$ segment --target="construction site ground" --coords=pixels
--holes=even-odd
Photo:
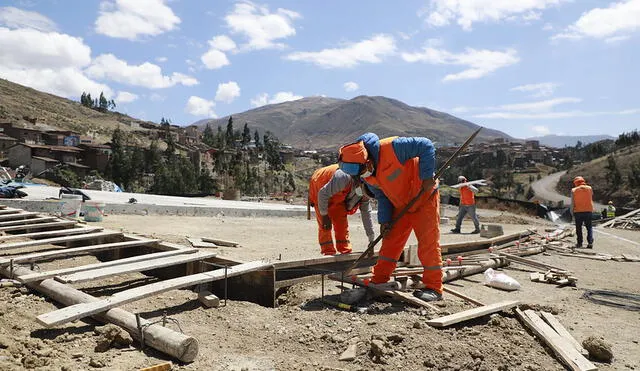
[[[252,303],[232,301],[218,308],[204,308],[193,291],[178,290],[125,305],[124,309],[151,320],[161,320],[163,312],[177,320],[184,332],[199,339],[200,352],[195,362],[187,364],[174,363],[174,369],[197,370],[499,370],[563,370],[564,366],[510,313],[488,316],[443,329],[430,328],[425,321],[438,315],[389,300],[380,300],[364,314],[343,311],[322,305],[319,300],[321,292],[319,281],[295,286],[282,296],[279,308],[265,308]],[[552,312],[579,342],[590,336],[602,337],[613,346],[614,359],[611,364],[595,363],[602,370],[631,370],[640,368],[640,313],[596,304],[581,298],[585,289],[613,290],[639,294],[640,288],[640,263],[589,260],[563,256],[550,252],[528,258],[573,271],[578,280],[577,287],[558,288],[554,285],[529,282],[530,268],[514,264],[502,270],[522,284],[520,291],[507,292],[484,286],[482,274],[449,283],[449,286],[486,304],[511,299]],[[98,352],[94,350],[99,338],[92,330],[100,324],[91,320],[78,321],[53,329],[44,329],[36,321],[35,316],[56,309],[54,303],[25,288],[0,288],[0,369],[87,370],[97,368],[127,370],[148,367],[170,359],[151,348],[141,352],[138,346]],[[240,242],[241,246],[218,248],[221,255],[246,261],[261,259],[299,259],[319,256],[316,222],[300,218],[252,218],[110,215],[100,224],[104,227],[163,239],[170,242],[188,244],[185,237],[213,237]],[[536,227],[539,232],[554,226],[544,220],[481,209],[480,222],[502,224],[506,234]],[[110,295],[116,290],[154,281],[138,273],[77,285],[96,296]],[[595,252],[639,255],[639,246],[596,232]],[[479,240],[479,235],[464,234],[474,228],[467,220],[463,225],[463,235],[449,234],[450,225],[442,225],[441,243]],[[445,300],[437,304],[444,315],[472,308],[471,304],[445,293]],[[350,218],[352,240],[355,250],[363,251],[367,243],[358,215]],[[40,264],[43,270],[93,262],[95,257],[79,257]],[[608,233],[640,243],[640,232],[606,229]],[[355,361],[339,361],[340,354],[353,342],[358,343]],[[339,294],[338,283],[326,281],[327,294]],[[456,208],[447,207],[446,216],[455,217]],[[382,339],[383,348],[372,343],[372,339]]]

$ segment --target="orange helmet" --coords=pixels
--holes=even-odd
[[[362,164],[366,163],[368,157],[368,153],[364,145],[363,140],[358,142],[343,146],[339,150],[339,161],[343,162],[352,163]]]

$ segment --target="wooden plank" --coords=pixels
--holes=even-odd
[[[519,304],[519,301],[504,301],[475,308],[461,312],[427,321],[427,324],[434,327],[446,327],[461,322],[476,318],[511,308]]]
[[[156,258],[149,258],[142,261],[136,261],[123,264],[103,266],[102,264],[98,264],[92,269],[63,276],[56,277],[56,281],[67,283],[77,283],[100,279],[135,272],[139,272],[198,261],[213,257],[217,254],[216,253],[201,251],[196,252],[198,253],[176,256],[172,256]]]
[[[8,208],[4,209],[0,209],[0,215],[7,215],[20,213],[24,211],[25,210],[20,209]]]
[[[515,310],[517,315],[529,329],[549,347],[571,370],[578,371],[583,371],[598,370],[595,366],[578,352],[571,344],[566,341],[556,332],[531,310],[527,310],[524,312],[517,308]]]
[[[503,256],[512,261],[520,264],[525,265],[531,266],[537,268],[542,268],[548,270],[555,269],[561,271],[566,271],[566,269],[539,262],[534,260],[525,258],[515,255],[507,253],[501,252],[497,255]]]
[[[47,327],[57,326],[72,321],[106,311],[124,304],[169,291],[224,279],[225,277],[225,269],[216,269],[218,270],[185,276],[158,282],[143,286],[119,292],[105,299],[94,302],[77,304],[38,316],[37,319],[39,323]],[[246,273],[269,268],[272,264],[259,261],[248,262],[227,268],[227,277],[234,277]]]
[[[640,213],[640,209],[637,209],[621,216],[615,218],[607,222],[600,225],[602,227],[608,227],[615,223],[619,221],[630,217],[638,213]]]
[[[212,243],[219,246],[234,247],[238,247],[240,244],[237,242],[229,241],[215,238],[203,237],[200,239],[204,242],[207,242]]]
[[[610,257],[600,256],[596,256],[580,254],[568,253],[557,253],[562,256],[575,257],[579,258],[595,260],[604,261],[611,260],[611,258]]]
[[[443,286],[444,293],[445,292],[446,292],[458,297],[473,304],[480,306],[485,306],[485,304],[461,293],[457,291],[446,286]]]
[[[26,224],[34,224],[39,223],[50,222],[55,221],[60,219],[56,217],[36,217],[38,218],[33,218],[29,219],[19,220],[0,222],[0,227],[12,226]]]
[[[41,214],[37,212],[23,212],[21,213],[17,213],[5,215],[0,215],[0,221],[7,221],[12,220],[23,219],[29,217],[33,217]]]
[[[634,255],[626,254],[622,254],[623,259],[627,261],[634,262],[640,262],[640,257]]]
[[[66,268],[55,270],[35,273],[18,277],[21,282],[26,283],[64,275],[87,271],[89,270],[114,266],[146,260],[185,254],[189,254],[198,251],[194,249],[192,250],[176,250],[140,255],[128,258],[79,266]],[[127,241],[128,247],[135,246],[134,241]]]
[[[0,232],[4,232],[24,230],[56,227],[65,227],[77,225],[77,221],[61,221],[59,222],[44,223],[36,224],[30,224],[20,225],[5,227],[0,227]]]
[[[70,242],[93,239],[100,238],[122,236],[122,232],[110,231],[100,232],[86,234],[67,236],[35,240],[2,244],[0,244],[0,250],[6,250],[18,248],[37,246],[49,244],[53,244]]]
[[[50,231],[19,234],[0,236],[0,243],[8,240],[17,239],[33,238],[62,236],[91,233],[94,232],[101,231],[104,229],[101,227],[80,227],[78,228],[73,228]]]
[[[139,239],[139,240],[102,244],[52,250],[41,252],[29,253],[29,254],[0,258],[0,266],[8,266],[13,259],[13,264],[20,263],[25,263],[48,260],[59,257],[67,257],[90,254],[101,251],[130,247],[143,246],[159,242],[159,240],[147,239]]]
[[[219,246],[213,243],[205,242],[204,243],[201,239],[195,238],[187,238],[187,241],[195,248],[218,248]]]
[[[582,346],[568,331],[558,320],[553,314],[547,312],[541,311],[540,313],[543,319],[561,336],[571,343],[575,349],[582,354],[587,354],[587,352]]]

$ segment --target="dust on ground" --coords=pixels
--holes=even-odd
[[[176,369],[195,370],[423,370],[564,370],[554,356],[509,313],[497,314],[443,329],[435,329],[425,324],[434,314],[381,298],[365,313],[344,312],[320,303],[320,282],[296,285],[282,296],[279,308],[265,308],[251,303],[231,301],[219,308],[204,308],[197,300],[197,294],[189,290],[177,290],[126,305],[122,308],[156,321],[164,314],[178,320],[183,331],[199,340],[200,354],[192,364],[174,363]],[[596,304],[580,298],[585,289],[603,289],[638,293],[639,263],[585,260],[551,253],[530,257],[544,263],[566,267],[579,279],[576,288],[529,282],[529,268],[515,264],[502,270],[522,284],[521,291],[505,292],[483,286],[481,274],[451,283],[455,289],[486,303],[515,299],[553,312],[579,342],[591,337],[606,340],[611,346],[614,358],[612,363],[596,363],[601,370],[631,370],[640,367],[640,347],[637,335],[640,329],[638,313]],[[49,300],[25,288],[1,288],[0,293],[0,370],[32,369],[49,370],[107,369],[124,370],[146,367],[168,360],[166,356],[150,348],[140,351],[139,347],[114,342],[104,351],[104,335],[93,330],[102,324],[90,320],[73,322],[54,329],[42,329],[34,317],[57,308]],[[241,246],[220,248],[220,254],[245,261],[260,259],[296,259],[319,256],[316,238],[316,222],[298,218],[221,218],[111,215],[104,220],[103,226],[186,244],[185,237],[215,237],[240,242]],[[154,279],[135,273],[76,286],[96,296],[111,295],[114,291]],[[597,233],[595,251],[618,255],[624,253],[638,255],[638,247]],[[350,219],[354,250],[364,250],[367,240],[357,215]],[[444,301],[437,303],[443,314],[470,309],[472,305],[447,295]],[[42,270],[96,262],[94,257],[86,256],[40,264]],[[506,234],[534,227],[540,231],[553,226],[543,220],[521,217],[530,221],[528,225],[503,224]],[[441,239],[443,243],[478,239],[476,234],[448,234],[452,224],[441,227]],[[358,344],[354,361],[337,360],[350,344]],[[607,232],[635,241],[640,240],[640,232],[611,230]],[[326,281],[326,295],[339,295],[338,284]],[[508,214],[481,209],[481,218],[489,218]],[[449,207],[444,215],[454,218],[456,209]],[[474,226],[465,221],[462,230],[470,232]]]

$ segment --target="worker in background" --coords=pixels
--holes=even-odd
[[[309,202],[315,209],[319,229],[318,238],[322,255],[334,255],[338,252],[342,254],[352,253],[352,247],[349,239],[348,216],[360,209],[364,229],[370,242],[374,240],[375,236],[371,214],[371,207],[368,196],[363,193],[362,183],[357,177],[353,177],[342,171],[335,164],[316,170],[312,175],[309,187]],[[335,243],[331,233],[333,228],[335,235]]]
[[[609,218],[614,218],[616,214],[616,209],[614,205],[613,206],[613,201],[609,201],[607,207],[606,211],[607,209],[606,217]]]
[[[450,230],[453,233],[461,233],[461,225],[465,215],[469,214],[474,224],[475,228],[471,233],[474,234],[480,233],[480,224],[476,212],[475,195],[478,191],[478,189],[472,185],[466,185],[459,188],[460,198],[459,210],[456,222],[455,228]],[[462,175],[458,177],[458,183],[466,183],[467,179]]]
[[[378,220],[380,224],[380,232],[383,237],[378,259],[369,285],[383,286],[389,281],[412,230],[418,241],[418,255],[423,267],[422,283],[425,289],[414,292],[415,296],[426,301],[441,300],[443,288],[441,267],[442,263],[439,241],[439,207],[440,199],[434,174],[435,166],[435,147],[429,139],[420,137],[391,137],[380,140],[376,134],[367,133],[357,138],[356,142],[342,147],[339,152],[339,162],[341,170],[353,176],[361,176],[378,201]],[[415,204],[390,229],[389,224],[408,203],[418,195],[421,189],[426,190]]]
[[[587,230],[587,248],[593,248],[592,214],[594,210],[593,201],[592,202],[593,193],[592,188],[588,185],[583,177],[578,176],[573,179],[574,187],[571,192],[571,205],[570,209],[575,221],[576,229],[577,243],[576,247],[581,249],[583,242],[583,235],[582,226],[584,225]]]

